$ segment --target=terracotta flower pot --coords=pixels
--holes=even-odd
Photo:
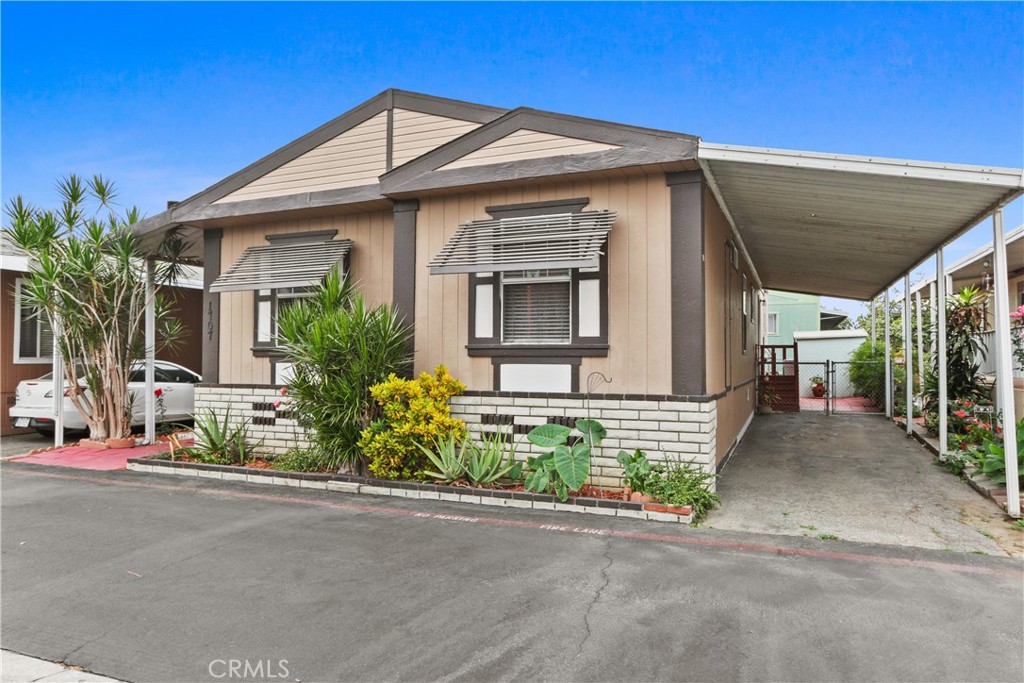
[[[819,398],[823,397],[825,393],[825,388],[823,384],[816,384],[812,386],[812,393],[814,397]]]
[[[121,449],[132,448],[136,446],[135,437],[114,437],[106,439],[105,443],[108,448],[115,449]]]
[[[632,502],[649,503],[654,499],[649,495],[634,491],[630,495],[629,500]]]

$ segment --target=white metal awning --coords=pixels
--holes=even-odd
[[[616,216],[615,212],[607,211],[583,212],[472,221],[459,226],[455,234],[429,264],[430,274],[438,274],[598,267],[602,250]]]
[[[352,246],[352,240],[345,239],[292,244],[270,245],[247,248],[238,260],[216,279],[210,287],[210,292],[224,292],[311,286],[319,284],[332,268],[343,263]]]
[[[940,247],[975,225],[997,207],[1024,192],[1024,172],[1020,169],[996,168],[700,143],[697,157],[712,189],[755,267],[764,288],[869,300],[935,252]]]

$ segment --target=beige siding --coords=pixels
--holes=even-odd
[[[599,370],[613,381],[597,390],[602,392],[667,394],[671,392],[669,220],[669,194],[663,175],[636,175],[616,178],[582,178],[571,182],[538,184],[423,199],[418,217],[416,321],[417,327],[416,369],[425,370],[443,362],[473,390],[492,390],[493,370],[490,358],[470,358],[465,349],[468,339],[468,275],[429,275],[426,266],[463,221],[486,218],[485,206],[580,197],[590,197],[589,209],[609,209],[618,212],[608,246],[609,274],[609,356],[598,358],[584,358],[580,370],[581,388],[585,388],[588,373]]]
[[[52,363],[37,364],[14,363],[15,345],[16,341],[14,335],[15,301],[14,295],[16,279],[25,274],[4,270],[0,274],[0,299],[2,306],[0,313],[0,387],[0,434],[4,435],[26,433],[32,430],[15,430],[11,425],[8,412],[14,401],[15,393],[18,383],[25,380],[36,378],[50,371]]]
[[[491,143],[444,166],[438,170],[446,170],[491,164],[556,156],[581,154],[615,149],[619,146],[527,130],[519,130],[501,139]]]
[[[270,234],[337,229],[336,239],[348,238],[354,241],[350,258],[351,274],[370,305],[389,303],[392,297],[393,259],[393,214],[389,212],[375,212],[267,223],[224,230],[221,260],[225,269],[237,260],[247,247],[267,244],[265,236]],[[252,349],[254,330],[254,292],[230,292],[221,295],[220,383],[266,384],[272,380],[269,359],[253,356]]]
[[[393,134],[393,167],[399,166],[479,127],[478,123],[397,108],[394,111]]]
[[[358,186],[376,183],[378,177],[386,171],[387,113],[382,112],[299,157],[286,163],[216,202],[225,203]]]
[[[716,464],[720,464],[730,451],[744,426],[746,425],[754,410],[755,387],[752,383],[731,392],[717,402],[716,449],[715,460]]]
[[[732,236],[728,222],[710,191],[705,190],[705,300],[707,359],[706,357],[707,393],[717,393],[752,380],[755,376],[756,306],[749,302],[751,314],[747,318],[747,349],[743,350],[743,324],[742,307],[743,277],[746,276],[748,292],[753,281],[749,271],[741,256],[739,271],[733,267],[725,245]]]

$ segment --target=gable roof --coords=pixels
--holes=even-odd
[[[526,108],[518,108],[381,176],[381,192],[386,195],[510,180],[516,180],[654,164],[676,163],[695,160],[699,137],[677,133],[625,125]]]
[[[401,90],[389,89],[231,175],[160,213],[137,224],[136,231],[142,235],[186,222],[367,201],[382,199],[376,177],[393,166],[395,116],[402,122],[421,114],[420,121],[410,121],[410,126],[421,125],[425,114],[435,118],[435,143],[440,144],[464,133],[468,127],[475,127],[496,118],[508,110]],[[385,133],[378,141],[383,143],[382,165],[370,164],[371,175],[352,175],[351,179],[357,181],[328,184],[317,190],[280,192],[266,190],[291,172],[300,172],[306,155],[326,157],[330,164],[331,146],[364,124],[374,125],[373,119],[386,121]],[[421,139],[400,147],[399,152],[407,156],[431,141],[428,135],[426,143]]]

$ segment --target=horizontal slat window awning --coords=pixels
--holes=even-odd
[[[346,239],[327,241],[250,247],[245,250],[239,259],[215,280],[210,288],[211,292],[222,292],[314,286],[320,283],[332,267],[343,263],[352,246],[352,241]]]
[[[583,212],[472,221],[459,226],[455,234],[430,263],[429,268],[431,274],[439,274],[598,267],[603,247],[616,217],[615,212],[607,211]]]

